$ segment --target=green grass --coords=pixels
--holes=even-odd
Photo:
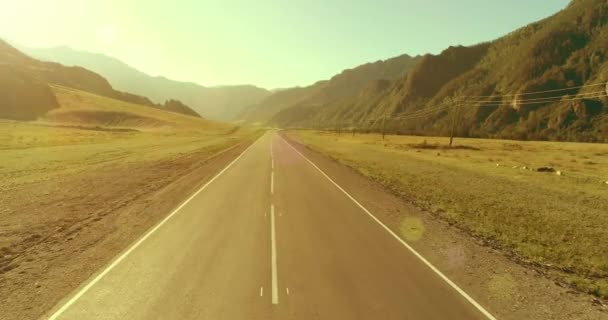
[[[402,197],[482,239],[489,245],[500,248],[521,262],[543,269],[558,280],[599,296],[608,298],[608,184],[603,183],[608,179],[608,145],[600,144],[508,141],[504,140],[456,139],[457,149],[445,148],[448,138],[429,138],[402,136],[389,136],[383,141],[379,135],[338,136],[334,133],[305,131],[288,133],[314,150],[321,152],[357,170],[364,175],[384,185]],[[531,169],[548,166],[563,172],[562,176],[552,173],[540,173]]]

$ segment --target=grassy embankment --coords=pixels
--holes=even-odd
[[[398,136],[389,136],[383,141],[379,135],[338,136],[334,133],[306,131],[288,133],[312,149],[325,154],[355,169],[362,174],[384,185],[404,198],[482,239],[491,246],[501,248],[515,259],[544,271],[557,280],[604,298],[608,297],[608,185],[608,144],[596,144],[468,139],[456,139],[457,148],[446,150],[447,138],[433,138]],[[563,173],[540,173],[533,169],[550,166]]]

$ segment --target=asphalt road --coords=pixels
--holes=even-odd
[[[71,295],[60,302],[46,317],[52,319],[277,319],[494,319],[483,308],[393,234],[337,185],[276,133],[268,133],[257,141],[238,158],[180,207]]]

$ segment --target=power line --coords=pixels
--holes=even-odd
[[[604,94],[603,95],[593,96],[582,97],[567,99],[560,99],[544,101],[521,102],[519,102],[515,105],[521,106],[522,105],[526,105],[545,104],[553,102],[560,102],[575,101],[589,99],[608,97],[608,95]],[[506,105],[510,103],[504,102],[498,102],[483,104],[483,106],[497,106]],[[467,106],[476,106],[473,104],[467,104]]]
[[[558,101],[562,99],[563,97],[567,97],[570,95],[563,95],[559,96],[547,97],[542,98],[520,99],[517,101],[521,102],[542,101],[550,100],[554,100]],[[606,94],[606,91],[596,91],[594,92],[582,93],[572,96],[573,97],[580,97],[592,95],[597,95]],[[497,103],[501,100],[469,100],[465,102],[474,103]]]
[[[462,96],[461,98],[504,98],[508,97],[517,99],[515,100],[516,106],[545,104],[557,102],[577,101],[579,100],[601,98],[608,97],[608,85],[606,91],[597,91],[577,94],[572,96],[567,94],[556,96],[537,98],[518,99],[519,97],[554,92],[561,92],[590,87],[606,86],[608,82],[578,86],[566,88],[550,90],[531,92],[516,94],[481,96]],[[382,117],[366,119],[358,123],[369,123],[369,126],[373,126],[381,122],[384,132],[387,121],[419,119],[425,117],[431,116],[456,107],[456,104],[450,104],[435,108],[415,111],[410,113],[399,114],[391,117],[384,113]],[[474,107],[483,104],[483,106],[499,106],[513,104],[513,101],[497,100],[461,100],[461,106]],[[350,123],[355,127],[359,125],[354,120]],[[337,125],[341,127],[341,124]],[[337,130],[341,131],[341,128]]]
[[[544,93],[556,92],[560,92],[590,87],[605,86],[608,82],[602,82],[604,83],[599,83],[587,85],[576,86],[567,88],[548,90],[531,92],[515,94],[496,95],[476,96],[466,96],[464,97],[471,98],[485,98],[504,97],[523,96],[530,95],[534,95]]]
[[[430,115],[452,108],[451,104],[450,106],[446,106],[438,108],[426,110],[421,110],[420,112],[416,113],[398,115],[395,117],[393,117],[393,119],[398,120],[407,120],[415,118],[418,118]]]
[[[599,92],[595,92],[580,94],[568,99],[563,99],[563,97],[567,97],[568,95],[546,98],[518,100],[517,104],[518,106],[543,104],[555,102],[563,102],[608,97],[608,95],[603,91]],[[438,107],[433,109],[421,110],[410,113],[402,114],[391,117],[384,117],[368,119],[363,120],[363,122],[377,123],[379,121],[406,120],[417,119],[434,115],[440,112],[445,111],[454,107],[454,105],[445,105],[447,106]],[[498,106],[511,104],[510,102],[502,101],[464,101],[463,106],[467,106],[471,107],[476,106],[477,103],[484,103],[484,106]],[[357,125],[355,122],[353,125]]]

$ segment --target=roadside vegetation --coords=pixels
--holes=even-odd
[[[455,148],[447,148],[447,138],[403,136],[387,136],[384,141],[380,135],[371,134],[351,136],[319,131],[290,131],[287,135],[307,146],[353,168],[362,174],[380,183],[398,195],[479,239],[489,246],[500,249],[517,262],[533,267],[563,285],[570,286],[603,298],[608,298],[608,165],[608,145],[602,144],[512,141],[508,140],[457,139]]]
[[[0,120],[0,297],[7,298],[0,305],[0,313],[10,318],[38,318],[41,313],[51,308],[58,299],[67,294],[143,232],[177,206],[217,169],[206,166],[214,159],[237,152],[262,134],[262,130],[212,122],[199,118],[121,101],[54,85],[53,90],[60,106],[34,121]]]

